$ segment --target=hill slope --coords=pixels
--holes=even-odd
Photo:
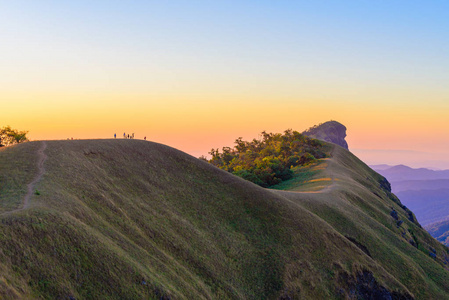
[[[428,298],[415,289],[421,279],[417,278],[436,270],[428,264],[428,258],[433,256],[434,250],[438,255],[442,255],[442,265],[446,266],[448,258],[447,253],[448,248],[442,247],[421,228],[414,216],[390,191],[388,182],[343,148],[335,146],[331,160],[321,162],[321,164],[309,169],[298,170],[299,175],[304,172],[310,175],[302,184],[297,182],[290,187],[287,183],[279,189],[298,191],[294,192],[278,191],[284,196],[302,205],[325,220],[338,231],[359,246],[391,274],[409,288],[414,290],[415,297],[422,299]],[[313,188],[315,192],[305,192],[300,186]],[[447,271],[437,276],[446,276]],[[446,286],[447,284],[440,281],[441,286]],[[422,270],[421,275],[415,270]]]
[[[47,298],[134,299],[138,298],[211,299],[311,298],[316,299],[367,297],[407,299],[439,299],[449,297],[449,273],[446,269],[447,249],[429,236],[416,222],[411,212],[401,207],[400,203],[388,190],[388,183],[344,149],[334,146],[331,159],[322,160],[313,173],[316,182],[330,182],[331,186],[323,191],[297,193],[264,189],[172,148],[149,142],[129,140],[99,140],[95,141],[62,141],[32,142],[0,150],[0,191],[1,200],[0,233],[0,298]],[[24,200],[30,187],[33,192],[27,205]],[[391,216],[391,206],[403,224]]]

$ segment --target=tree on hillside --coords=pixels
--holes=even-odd
[[[8,146],[28,141],[27,135],[28,131],[19,131],[15,129],[13,129],[9,126],[4,126],[6,127],[0,128],[0,147]]]

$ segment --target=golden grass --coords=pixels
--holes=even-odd
[[[328,181],[332,181],[332,179],[330,178],[317,178],[319,179],[315,179],[307,181],[305,182],[307,183],[319,182]]]

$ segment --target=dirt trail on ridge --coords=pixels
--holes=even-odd
[[[47,156],[44,152],[47,146],[47,142],[43,141],[41,143],[41,148],[37,151],[38,156],[38,160],[37,164],[38,168],[38,173],[37,173],[35,178],[27,185],[27,193],[24,198],[22,207],[18,209],[9,212],[11,212],[26,209],[29,207],[30,203],[30,199],[36,184],[42,177],[45,172],[44,164],[45,160],[46,162]]]
[[[322,193],[327,193],[331,191],[335,186],[335,178],[333,177],[331,177],[331,183],[319,190],[301,191],[288,191],[287,189],[288,192],[299,193],[307,194]]]

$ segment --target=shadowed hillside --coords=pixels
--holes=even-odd
[[[87,140],[32,142],[0,150],[0,187],[1,205],[0,228],[0,297],[11,299],[17,298],[160,299],[329,299],[336,298],[413,299],[441,299],[449,297],[449,280],[447,248],[439,244],[421,228],[410,211],[402,207],[398,199],[389,192],[387,182],[344,149],[334,145],[330,158],[319,160],[315,165],[298,168],[292,180],[283,182],[285,188],[295,187],[303,192],[278,191],[265,189],[170,147],[149,142],[130,140]],[[26,206],[25,198],[30,187],[33,191]]]

